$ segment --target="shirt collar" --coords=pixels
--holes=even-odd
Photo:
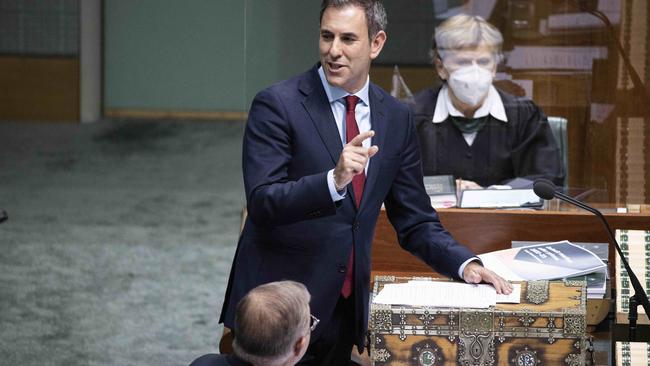
[[[498,120],[504,122],[508,122],[504,105],[500,95],[494,86],[490,85],[487,96],[483,104],[475,113],[474,118],[484,117],[489,114]],[[432,121],[434,123],[440,123],[445,121],[449,115],[465,117],[464,115],[454,107],[449,95],[448,85],[444,84],[438,95],[435,109]]]
[[[322,65],[318,68],[318,73],[327,96],[330,103],[340,100],[350,94],[343,89],[329,84],[324,73]],[[360,98],[361,101],[367,106],[369,106],[369,77],[368,77],[363,87],[357,92],[353,94]]]

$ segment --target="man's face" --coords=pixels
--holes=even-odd
[[[328,82],[332,85],[343,89],[350,93],[354,93],[358,91],[365,85],[369,72],[371,61],[379,55],[386,39],[386,32],[380,31],[370,41],[368,37],[368,29],[364,12],[362,8],[355,6],[348,6],[340,8],[328,7],[323,14],[321,21],[319,44],[320,60]]]

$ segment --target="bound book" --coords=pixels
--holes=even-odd
[[[423,178],[425,189],[430,198],[432,206],[435,208],[443,208],[454,207],[457,205],[457,201],[455,180],[452,175],[438,175],[434,176],[426,176]]]
[[[493,271],[508,280],[548,280],[565,278],[584,275],[596,272],[606,273],[606,264],[596,255],[588,250],[567,241],[545,243],[497,251],[478,255],[485,267]]]

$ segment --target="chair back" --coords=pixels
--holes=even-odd
[[[560,151],[560,155],[563,167],[564,174],[564,178],[563,187],[566,192],[568,185],[569,170],[568,155],[568,143],[567,126],[568,122],[566,118],[549,116],[547,119],[552,132]]]

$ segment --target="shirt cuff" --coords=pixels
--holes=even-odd
[[[464,281],[463,273],[466,266],[471,262],[476,261],[482,264],[480,258],[476,257],[471,257],[463,263],[461,265],[459,268],[458,273],[459,278],[463,279]]]
[[[333,202],[336,202],[345,198],[346,196],[346,192],[347,190],[345,189],[340,192],[339,193],[336,189],[334,178],[333,175],[334,169],[331,170],[327,172],[327,182],[330,194]]]

